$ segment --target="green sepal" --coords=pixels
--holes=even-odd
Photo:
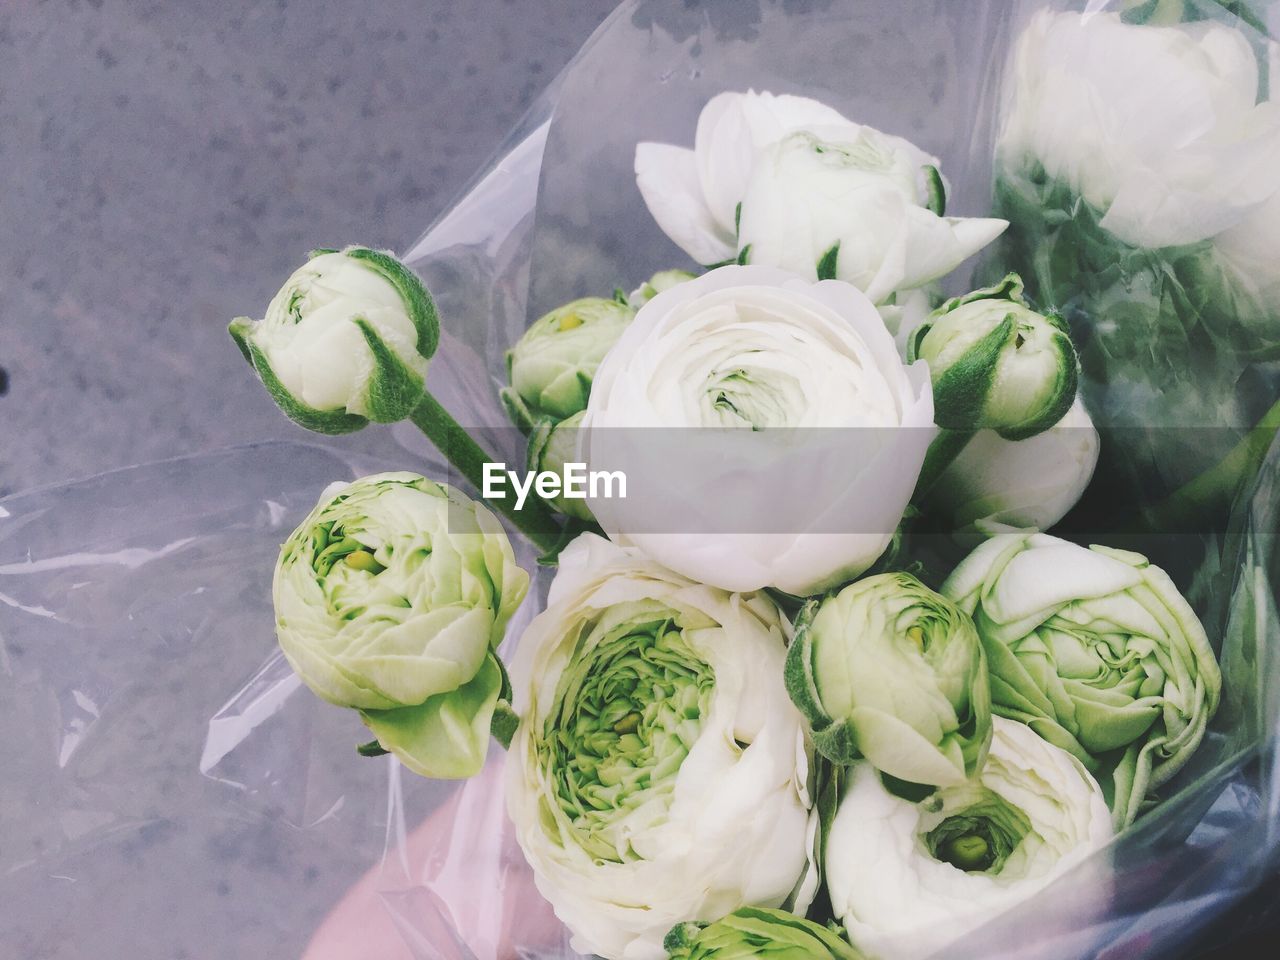
[[[1065,331],[1063,319],[1055,315],[1043,315],[1052,321],[1059,331],[1053,337],[1056,348],[1063,359],[1059,366],[1059,372],[1062,382],[1055,403],[1047,408],[1037,417],[1018,427],[997,429],[997,433],[1005,439],[1013,441],[1027,439],[1051,428],[1067,414],[1076,398],[1079,380],[1079,364],[1073,343]]]
[[[946,207],[946,195],[945,184],[937,167],[932,165],[926,165],[923,169],[927,193],[927,197],[925,207],[939,217],[944,216]]]
[[[837,265],[840,246],[840,241],[838,241],[824,253],[818,262],[816,268],[818,281],[837,279]]]
[[[337,435],[353,432],[362,428],[369,422],[367,418],[341,410],[321,411],[304,404],[292,395],[277,378],[266,356],[246,333],[247,318],[237,318],[229,327],[230,334],[251,363],[269,394],[282,411],[293,421],[308,430],[329,435]]]
[[[814,748],[826,758],[836,764],[847,766],[862,758],[862,754],[857,747],[857,735],[853,725],[849,720],[842,720],[813,732]]]
[[[439,316],[432,297],[418,276],[392,255],[365,247],[353,246],[343,250],[344,255],[363,262],[390,283],[398,292],[417,333],[416,347],[418,354],[430,360],[438,348],[440,332]]]
[[[379,742],[375,740],[357,745],[356,750],[360,756],[368,758],[374,758],[387,755],[390,752],[383,748]]]
[[[991,389],[1000,356],[1016,330],[1016,323],[1012,313],[967,350],[933,384],[935,419],[938,426],[958,430],[970,430],[980,426],[988,396]]]
[[[814,746],[822,756],[838,764],[849,764],[860,758],[853,729],[847,720],[836,721],[824,710],[813,667],[813,645],[812,622],[821,606],[822,599],[811,599],[802,608],[795,621],[795,636],[788,650],[784,668],[784,684],[791,700],[809,724]]]
[[[629,298],[626,292],[620,287],[615,287],[613,292],[612,299],[616,302],[624,306],[630,306]]]
[[[535,425],[535,419],[527,405],[517,392],[512,387],[504,387],[499,390],[500,400],[508,417],[521,433],[528,435]]]
[[[320,248],[315,248],[308,252],[308,260],[316,258],[325,255],[333,254],[339,252],[339,248],[330,248],[318,247]]]
[[[410,770],[424,777],[442,779],[462,779],[475,775],[483,768],[497,704],[503,688],[504,669],[494,654],[490,653],[473,679],[454,690],[433,696],[420,705],[383,710],[362,710],[360,715],[384,749],[394,754]]]
[[[249,334],[253,326],[254,321],[247,317],[237,317],[229,324],[228,331],[244,358],[253,367],[253,360],[249,345]]]
[[[354,317],[353,321],[361,331],[374,359],[374,369],[366,385],[365,404],[370,420],[382,423],[396,423],[408,417],[421,400],[425,386],[425,378],[401,360],[398,354],[385,343],[374,326],[362,317]]]
[[[737,265],[746,265],[749,261],[750,252],[751,248],[751,244],[748,244],[740,250],[737,256],[736,261]]]

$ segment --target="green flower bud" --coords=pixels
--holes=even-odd
[[[1086,548],[1044,534],[1010,533],[989,539],[958,566],[941,590],[972,614],[989,659],[995,713],[1028,724],[1044,739],[1072,753],[1101,780],[1118,829],[1132,823],[1148,793],[1165,782],[1183,766],[1200,743],[1220,698],[1221,675],[1201,622],[1165,573],[1139,554],[1096,546]]]
[[[1026,439],[1051,427],[1064,417],[1076,397],[1079,363],[1064,321],[1059,316],[1036,313],[1022,297],[1023,283],[1016,274],[1009,274],[1000,284],[948,300],[913,333],[908,343],[908,360],[924,359],[929,365],[934,389],[935,420],[940,427],[968,432],[989,427],[1008,440]]]
[[[964,783],[982,766],[990,742],[992,726],[987,670],[980,639],[968,614],[906,573],[886,573],[862,579],[819,601],[810,601],[799,617],[796,638],[789,650],[786,671],[787,690],[812,727],[816,749],[835,763],[848,764],[861,757],[891,776],[916,784],[951,785]]]
[[[685,923],[674,927],[663,943],[672,960],[748,960],[752,958],[769,958],[773,960],[861,960],[862,955],[845,941],[838,930],[825,927],[781,910],[744,907],[713,923]]]
[[[278,405],[292,419],[307,429],[329,434],[352,432],[372,421],[390,423],[407,418],[422,398],[428,362],[438,344],[439,324],[433,301],[420,280],[391,254],[352,245],[341,252],[319,251],[287,280],[259,322],[237,317],[228,330]]]
[[[498,521],[487,509],[448,487],[409,473],[386,473],[332,488],[282,547],[272,584],[279,645],[306,686],[330,703],[359,710],[381,746],[423,776],[454,778],[474,775],[483,764],[491,722],[499,697],[507,697],[505,673],[494,652],[528,587],[529,577],[515,562],[512,547]]]
[[[578,462],[577,443],[578,430],[586,412],[580,411],[562,421],[542,420],[530,436],[528,448],[528,470],[533,471],[548,471],[564,476],[565,463]],[[593,517],[585,499],[566,497],[563,492],[549,501],[560,514],[589,522]]]
[[[688,271],[677,269],[671,269],[654,273],[649,279],[629,294],[627,301],[633,308],[638,309],[659,294],[681,283],[695,279],[697,275]]]
[[[505,356],[511,386],[501,394],[512,419],[522,430],[529,430],[542,418],[563,419],[585,409],[594,374],[600,362],[636,313],[632,307],[614,300],[583,298],[556,309],[537,320]]]

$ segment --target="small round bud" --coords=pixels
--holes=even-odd
[[[1036,435],[1060,421],[1076,398],[1079,362],[1064,321],[1059,316],[1037,313],[1022,297],[1022,280],[1012,273],[999,284],[948,301],[914,332],[907,347],[910,360],[923,359],[929,364],[934,390],[935,420],[940,427],[968,431],[990,428],[1011,441]]]

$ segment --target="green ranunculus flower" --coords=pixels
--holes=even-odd
[[[1100,778],[1118,829],[1131,823],[1141,810],[1143,799],[1181,769],[1199,744],[1220,699],[1221,674],[1202,625],[1166,573],[1139,554],[1097,546],[1086,548],[1044,534],[1010,533],[990,538],[958,566],[941,590],[972,614],[988,654],[995,713],[1029,724],[1041,737],[1071,752]]]
[[[532,471],[549,471],[563,476],[566,463],[577,462],[577,434],[586,411],[580,411],[562,421],[542,420],[530,435],[528,449],[528,468]],[[563,492],[549,502],[561,513],[567,516],[586,521],[592,520],[593,516],[585,499],[565,496]]]
[[[1074,402],[1078,383],[1078,361],[1064,319],[1035,312],[1022,297],[1023,283],[1016,274],[1009,274],[1001,283],[947,301],[914,331],[908,342],[908,360],[922,359],[928,362],[933,383],[935,418],[940,427],[968,432],[989,427],[1008,440],[1022,440],[1048,429],[1061,420]]]
[[[637,310],[650,300],[659,294],[681,283],[695,279],[697,275],[688,271],[677,269],[670,269],[657,272],[627,296],[627,302]]]
[[[506,684],[505,673],[494,652],[510,618],[526,594],[529,576],[516,564],[510,541],[490,511],[448,487],[410,473],[385,473],[331,488],[282,547],[272,584],[279,644],[291,665],[307,686],[331,704],[357,709],[384,749],[424,776],[450,778],[470,776],[482,767],[494,710]]]
[[[969,615],[907,573],[884,573],[855,582],[834,595],[810,603],[802,610],[786,665],[787,691],[810,722],[817,750],[831,760],[844,765],[862,757],[889,775],[915,784],[961,785],[981,767],[991,739],[991,710],[987,671],[981,643]]]
[[[301,426],[320,433],[337,434],[355,431],[371,421],[389,423],[406,419],[423,398],[428,362],[438,346],[439,321],[432,299],[418,277],[391,254],[353,245],[341,251],[316,251],[309,262],[292,274],[270,304],[261,322],[242,317],[232,321],[228,330],[282,411]]]
[[[632,307],[617,300],[590,297],[573,301],[546,314],[533,323],[505,357],[511,387],[503,390],[502,398],[513,421],[523,430],[530,431],[541,419],[561,420],[585,409],[595,372],[600,362],[636,313]]]
[[[672,929],[664,944],[672,960],[748,960],[752,958],[769,958],[773,960],[861,960],[862,955],[848,944],[838,932],[781,910],[745,907],[713,923],[683,923]]]

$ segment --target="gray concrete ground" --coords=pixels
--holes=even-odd
[[[0,495],[126,465],[256,439],[302,435],[283,419],[245,369],[224,330],[232,315],[261,311],[275,287],[311,246],[354,242],[401,249],[414,240],[494,150],[507,130],[614,6],[614,0],[314,0],[307,2],[252,0],[10,0],[0,8],[0,329],[0,396]]]

